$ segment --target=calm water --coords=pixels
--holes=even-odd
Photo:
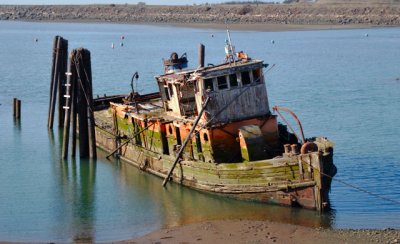
[[[154,76],[162,71],[162,57],[169,57],[170,52],[187,53],[192,67],[197,66],[197,44],[201,42],[206,45],[206,63],[218,63],[224,59],[223,46],[226,36],[224,31],[133,25],[0,22],[0,240],[29,241],[63,241],[86,240],[104,241],[128,239],[164,227],[212,219],[243,218],[276,221],[303,225],[339,228],[373,228],[400,227],[400,205],[383,200],[348,187],[337,181],[333,182],[331,196],[333,211],[323,216],[311,211],[237,201],[204,194],[172,184],[166,189],[161,187],[162,180],[119,162],[106,160],[102,151],[96,161],[72,160],[60,161],[60,135],[58,131],[50,132],[46,128],[50,75],[50,67],[53,37],[58,34],[68,39],[70,48],[85,47],[91,51],[95,94],[126,93],[130,87],[130,79],[133,72],[140,71],[139,91],[144,92],[156,91]],[[244,50],[254,57],[262,59],[275,66],[266,73],[270,104],[291,107],[301,119],[306,136],[324,135],[336,142],[334,161],[339,170],[336,178],[400,202],[400,28],[383,28],[382,29],[285,32],[231,32],[237,50]],[[23,115],[20,124],[12,120],[12,97],[22,99]],[[121,35],[125,35],[124,46],[120,48]],[[111,49],[111,43],[115,43],[115,49]]]

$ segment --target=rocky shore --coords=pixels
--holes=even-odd
[[[213,5],[179,6],[123,5],[65,5],[38,5],[34,6],[22,5],[0,5],[0,20],[41,21],[92,22],[141,23],[191,24],[253,24],[306,25],[356,25],[379,26],[400,26],[400,4],[332,4],[310,3],[300,3],[296,4],[276,4],[244,5]]]

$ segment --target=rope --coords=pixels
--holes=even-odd
[[[355,185],[351,184],[339,179],[333,177],[320,171],[320,170],[310,165],[311,167],[312,168],[317,171],[322,175],[327,177],[338,182],[342,183],[342,184],[359,191],[375,197],[392,203],[400,205],[400,201],[389,198],[372,192]]]

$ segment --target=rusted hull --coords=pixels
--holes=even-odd
[[[309,209],[320,210],[325,210],[329,208],[328,194],[330,187],[331,178],[319,174],[318,169],[325,167],[329,172],[333,170],[329,167],[334,166],[331,162],[332,152],[316,152],[305,155],[285,155],[281,157],[268,160],[239,163],[225,163],[217,164],[195,160],[185,160],[180,162],[172,173],[172,180],[177,183],[201,191],[244,200],[276,204],[288,206],[297,206]],[[160,177],[165,177],[174,160],[173,156],[162,154],[128,142],[119,150],[118,154],[121,159],[145,171]],[[110,138],[112,131],[96,128],[96,134],[97,146],[109,152],[113,151],[127,140]]]

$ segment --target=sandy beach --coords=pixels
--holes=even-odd
[[[178,227],[163,229],[133,240],[125,241],[119,243],[217,243],[295,243],[299,244],[318,243],[330,244],[343,243],[389,243],[391,244],[400,243],[400,230],[389,229],[381,230],[342,230],[314,228],[264,221],[234,220],[230,221],[222,221],[209,221]]]

